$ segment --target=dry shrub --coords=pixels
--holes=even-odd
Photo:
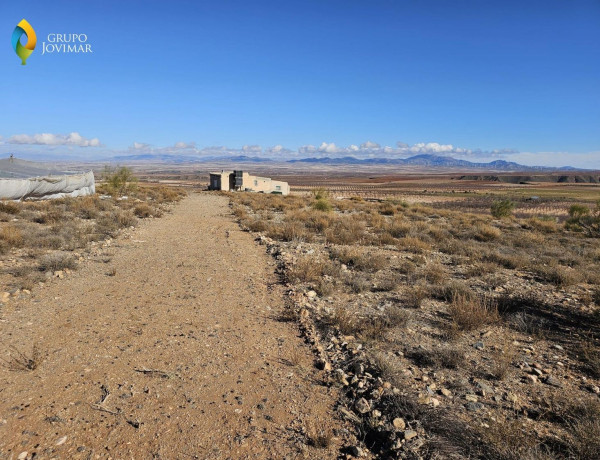
[[[432,249],[429,243],[425,242],[418,238],[414,237],[405,237],[401,238],[397,241],[397,246],[399,250],[411,252],[419,254]]]
[[[295,214],[290,215],[290,219],[293,219],[301,221],[304,223],[305,227],[317,233],[322,233],[331,226],[334,219],[331,215],[326,213],[313,211],[302,211]]]
[[[13,202],[7,201],[0,201],[0,212],[7,213],[5,214],[15,215],[19,213],[21,209],[21,207],[17,204]]]
[[[332,313],[328,318],[331,325],[338,328],[342,334],[348,335],[356,332],[359,328],[359,323],[358,318],[347,309],[341,306],[337,306]]]
[[[600,458],[600,419],[587,420],[579,421],[572,425],[571,430],[573,441],[570,449],[574,458],[583,459],[596,459]]]
[[[312,240],[312,236],[306,229],[302,223],[297,221],[287,221],[277,225],[272,225],[268,227],[267,234],[270,237],[274,239],[286,242],[290,242],[294,241],[299,242],[301,241],[308,242]]]
[[[8,360],[1,358],[4,363],[9,370],[18,371],[32,371],[38,368],[43,359],[43,355],[35,342],[32,347],[32,351],[29,356],[12,346],[11,347],[11,352]]]
[[[486,252],[483,256],[483,261],[493,262],[508,269],[520,269],[526,267],[529,261],[529,258],[523,255],[502,253],[498,251],[493,250]],[[503,248],[503,251],[507,250]]]
[[[490,262],[479,262],[470,266],[465,269],[464,274],[467,278],[475,277],[489,274],[494,273],[498,270],[498,266],[494,263]]]
[[[65,212],[62,208],[55,205],[55,206],[42,213],[35,216],[33,221],[40,224],[53,224],[64,220],[66,216],[65,217]]]
[[[438,284],[444,281],[448,277],[448,273],[445,267],[439,263],[435,262],[430,262],[425,267],[421,268],[420,272],[421,276],[429,282],[433,284]]]
[[[134,211],[133,211],[136,217],[141,218],[148,218],[153,215],[153,209],[146,203],[139,203],[134,207]]]
[[[331,228],[327,229],[325,232],[326,241],[329,243],[343,245],[360,244],[365,236],[365,223],[351,216],[343,216],[335,221]]]
[[[435,299],[451,302],[458,297],[470,299],[476,297],[476,293],[466,284],[461,281],[453,280],[445,284],[434,289],[432,294]]]
[[[418,284],[409,287],[404,296],[404,303],[408,308],[412,308],[416,309],[421,308],[423,301],[427,299],[430,295],[430,291],[428,287],[422,284]]]
[[[482,224],[478,224],[475,228],[471,236],[478,241],[487,242],[493,241],[501,237],[501,231],[497,228],[490,225]]]
[[[465,357],[462,351],[455,347],[442,346],[432,350],[427,350],[420,347],[408,355],[415,363],[421,366],[427,366],[437,368],[457,369],[464,361]]]
[[[356,268],[358,270],[370,272],[376,272],[386,267],[389,263],[386,257],[381,254],[368,252],[361,248],[353,247],[343,247],[339,248],[333,248],[330,253],[333,258],[350,267]]]
[[[437,242],[442,242],[452,238],[450,234],[447,230],[436,226],[432,225],[429,227],[428,234]]]
[[[389,292],[396,291],[399,287],[401,283],[400,275],[394,274],[385,277],[377,283],[377,290],[380,291]]]
[[[476,297],[469,297],[461,295],[456,295],[449,306],[448,310],[452,323],[452,327],[462,331],[468,331],[479,328],[486,325],[495,323],[499,321],[499,315],[496,307],[492,300],[488,298],[475,296]]]
[[[390,235],[395,238],[402,238],[409,235],[410,231],[411,231],[411,227],[410,223],[405,221],[401,219],[395,219],[390,225],[385,228],[385,231]]]
[[[396,207],[391,203],[388,202],[380,204],[379,209],[379,213],[382,215],[389,216],[393,216],[396,212]]]
[[[254,217],[254,218],[247,219],[242,222],[245,227],[249,230],[253,232],[262,232],[266,231],[269,227],[269,226],[263,219]]]
[[[71,200],[67,201],[67,205],[74,214],[83,219],[96,219],[101,212],[99,211],[107,205],[110,206],[113,204],[107,203],[106,205],[102,204],[104,200],[100,200],[97,196],[87,196],[83,197],[78,197]]]
[[[66,252],[56,252],[48,254],[41,257],[39,263],[38,267],[40,271],[54,271],[63,270],[67,268],[72,269],[76,268],[76,263],[72,255]]]
[[[368,277],[361,273],[349,273],[346,277],[345,282],[352,290],[355,293],[359,293],[370,290],[372,284]]]
[[[394,358],[389,356],[382,352],[374,352],[370,357],[370,363],[373,367],[375,372],[384,380],[389,381],[394,381],[400,373],[402,369],[400,365],[394,361]]]
[[[478,458],[489,458],[507,460],[549,460],[557,457],[550,453],[544,452],[535,436],[531,436],[522,420],[516,419],[514,420],[507,420],[500,422],[496,421],[492,421],[486,426],[481,426],[477,428],[482,441],[485,443],[487,454]]]
[[[293,263],[287,272],[287,276],[290,282],[316,282],[321,280],[324,274],[335,272],[335,266],[329,261],[322,260],[314,256],[309,255],[300,257]]]
[[[594,342],[594,338],[590,336],[585,338],[580,345],[579,350],[579,358],[584,364],[587,372],[592,376],[596,378],[600,378],[600,347],[596,346]]]
[[[533,229],[539,232],[548,234],[551,233],[555,233],[558,231],[558,227],[557,223],[555,219],[549,219],[538,217],[533,217],[527,220],[527,225]]]
[[[238,205],[234,205],[233,208],[233,213],[235,217],[241,221],[244,221],[247,217],[247,212],[245,208],[245,207]]]
[[[503,380],[507,377],[517,353],[515,347],[511,345],[506,345],[504,350],[498,350],[493,354],[490,369],[491,376],[497,380]],[[507,338],[504,343],[510,343]]]
[[[0,239],[7,243],[8,247],[22,247],[24,243],[24,238],[20,229],[13,225],[4,226],[0,232]]]
[[[535,272],[542,280],[552,283],[558,287],[567,287],[582,282],[583,278],[579,272],[573,269],[555,264],[544,266],[537,266]]]

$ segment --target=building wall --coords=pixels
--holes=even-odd
[[[254,176],[244,173],[244,189],[256,192],[271,193],[280,193],[283,195],[289,194],[289,185],[285,182],[279,181],[275,181],[270,178],[267,178],[258,176]]]
[[[230,175],[233,173],[229,171],[223,171],[220,173],[210,173],[210,190],[218,190],[229,191],[230,187],[229,188],[230,182]]]
[[[268,193],[280,193],[283,195],[288,195],[290,191],[288,183],[281,181],[275,181],[270,178],[250,175],[248,172],[242,172],[242,184],[238,190]],[[209,188],[212,190],[223,190],[227,191],[231,189],[235,180],[235,171],[223,171],[219,173],[210,173],[210,181]]]

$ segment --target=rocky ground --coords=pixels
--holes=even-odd
[[[287,312],[290,319],[299,321],[314,350],[316,367],[327,371],[330,386],[341,389],[339,404],[346,419],[353,421],[365,443],[357,454],[388,458],[491,458],[495,459],[596,458],[600,450],[600,358],[598,345],[600,294],[596,269],[600,254],[598,240],[564,231],[551,222],[540,231],[547,221],[498,220],[446,213],[440,216],[437,210],[385,203],[370,203],[291,197],[286,201],[276,197],[244,197],[233,194],[234,210],[244,228],[258,233],[258,239],[278,262],[294,307]]]
[[[340,386],[323,384],[327,372],[314,370],[312,352],[304,345],[296,324],[284,321],[289,300],[275,273],[275,261],[232,220],[226,197],[204,194],[192,194],[161,219],[148,219],[137,229],[127,229],[115,238],[79,251],[76,269],[59,270],[42,284],[16,291],[4,298],[0,311],[0,459],[55,458],[335,458],[341,455],[361,454],[349,429],[353,425],[337,414]]]

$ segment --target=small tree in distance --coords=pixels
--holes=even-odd
[[[113,195],[117,194],[122,195],[136,189],[138,179],[133,174],[132,170],[126,166],[115,168],[105,166],[102,178],[105,182],[110,193]]]
[[[491,212],[492,216],[499,219],[504,218],[510,217],[515,206],[515,205],[511,200],[507,199],[499,200],[494,201],[491,207]]]

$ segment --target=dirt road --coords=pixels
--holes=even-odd
[[[328,448],[308,447],[302,430],[323,426],[340,427],[332,417],[335,396],[314,380],[310,352],[302,343],[293,324],[279,322],[274,318],[283,306],[282,287],[276,284],[273,262],[247,233],[240,231],[230,214],[226,198],[208,194],[192,194],[175,207],[174,212],[160,219],[147,221],[128,238],[118,238],[111,247],[83,262],[77,271],[34,290],[30,296],[10,301],[0,309],[0,356],[8,359],[12,347],[30,358],[34,343],[42,355],[38,366],[34,371],[13,369],[7,365],[0,365],[0,458],[112,458],[116,459],[179,458],[336,458],[337,440]]]

